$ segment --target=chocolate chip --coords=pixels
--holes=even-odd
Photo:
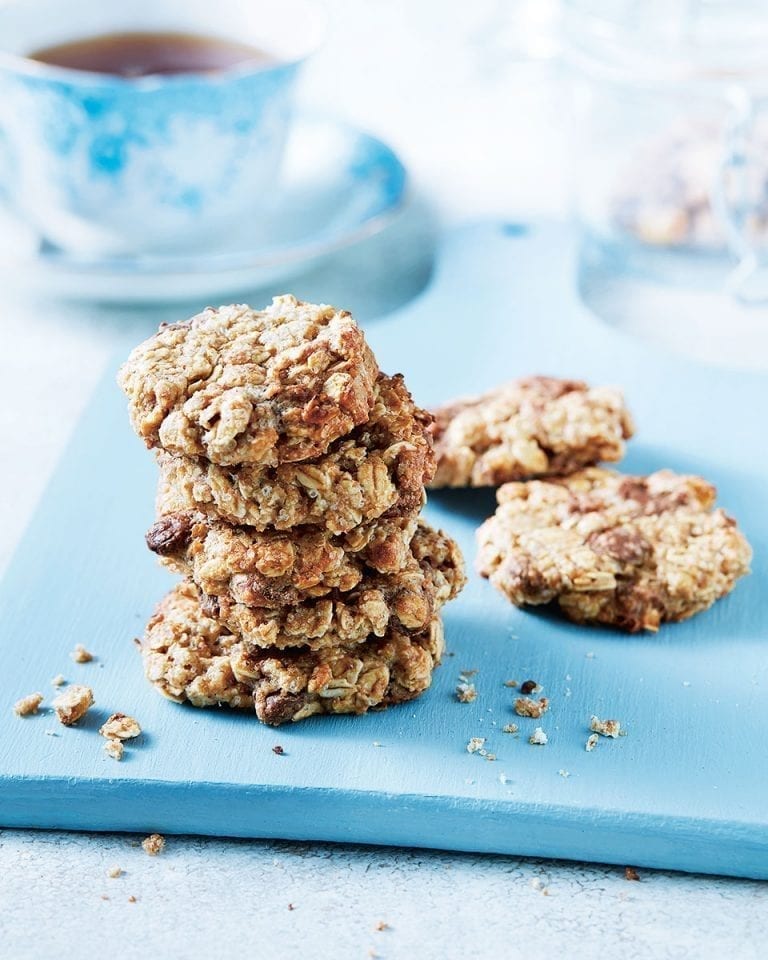
[[[525,695],[530,694],[537,690],[538,686],[537,682],[529,679],[523,682],[520,686],[520,692]]]
[[[597,533],[589,537],[587,542],[595,553],[608,556],[620,563],[631,565],[640,565],[645,561],[652,551],[652,546],[639,530],[633,526],[614,528]]]
[[[146,544],[150,550],[162,556],[177,552],[188,543],[192,526],[192,522],[188,514],[182,513],[166,515],[152,525],[145,535]]]
[[[261,696],[258,687],[254,692],[254,697],[257,715],[261,721],[271,725],[278,725],[292,719],[305,703],[305,697],[301,694],[274,693]]]
[[[285,755],[285,751],[283,747],[279,744],[272,747],[272,752],[279,756]]]

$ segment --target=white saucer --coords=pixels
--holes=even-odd
[[[284,170],[270,210],[248,229],[248,242],[204,254],[101,259],[72,256],[40,240],[8,213],[0,216],[0,281],[5,289],[34,292],[37,296],[105,302],[154,303],[203,299],[233,294],[273,283],[309,266],[322,257],[380,231],[390,220],[404,200],[406,172],[397,155],[382,141],[349,127],[327,120],[305,117],[297,119],[288,143]]]

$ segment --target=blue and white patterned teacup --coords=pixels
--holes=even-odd
[[[13,210],[46,239],[66,250],[96,255],[139,254],[216,248],[258,216],[275,187],[291,116],[294,83],[301,63],[319,42],[323,24],[316,6],[299,0],[14,0],[0,7],[0,193]],[[194,33],[237,40],[268,52],[277,60],[273,66],[246,64],[213,73],[165,75],[132,79],[60,68],[25,58],[26,54],[51,45],[98,35],[137,31]]]

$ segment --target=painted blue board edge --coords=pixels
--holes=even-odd
[[[719,822],[673,817],[651,831],[644,816],[625,814],[621,818],[584,808],[574,822],[573,810],[549,807],[547,812],[455,798],[446,805],[445,798],[309,788],[296,789],[193,782],[78,780],[77,809],[70,802],[74,785],[64,779],[30,779],[10,782],[0,780],[2,826],[80,830],[84,815],[93,821],[95,831],[151,832],[306,841],[324,841],[441,849],[468,852],[562,858],[565,843],[569,848],[568,859],[615,863],[617,849],[625,848],[633,866],[768,879],[768,838],[762,824],[727,824],[728,842],[718,849],[717,838],[724,828]],[[223,811],[219,823],[211,823],[211,808]],[[733,866],[743,860],[755,865],[747,870]],[[574,826],[579,830],[574,843]]]

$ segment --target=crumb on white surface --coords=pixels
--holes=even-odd
[[[529,743],[533,745],[546,745],[548,742],[548,737],[541,727],[536,727],[533,733],[529,738]]]
[[[514,734],[518,732],[518,725],[513,723],[508,723],[502,728],[502,732],[509,734]]]
[[[23,697],[16,701],[13,708],[14,712],[17,716],[24,717],[37,714],[40,706],[44,699],[43,694],[39,692],[34,692]]]
[[[520,697],[515,700],[514,705],[515,713],[520,717],[539,718],[549,709],[549,698],[543,697],[538,700],[534,700],[528,697]]]
[[[100,735],[108,739],[112,739],[123,740],[137,737],[142,733],[141,728],[137,721],[132,717],[119,712],[111,715],[99,730]]]
[[[94,702],[93,694],[91,688],[87,686],[74,684],[68,687],[52,701],[52,705],[60,722],[64,725],[69,726],[82,718]]]
[[[518,685],[518,681],[513,679],[508,680],[504,681],[504,686],[510,688],[516,688]]]
[[[559,776],[560,776],[565,779],[569,778],[571,773],[567,770],[561,768],[558,772]]]
[[[593,715],[590,719],[590,730],[594,733],[607,737],[615,738],[619,736],[621,732],[621,725],[619,720],[601,720],[596,716]]]
[[[588,738],[585,745],[586,752],[591,752],[595,748],[599,741],[599,737],[596,733],[592,733]]]
[[[142,842],[141,845],[144,851],[151,856],[156,856],[162,852],[165,846],[165,840],[161,835],[154,833],[145,838]]]
[[[104,746],[104,750],[108,756],[117,761],[122,761],[125,749],[122,741],[117,739],[108,739]]]
[[[114,865],[107,869],[107,876],[110,878],[117,878],[121,876],[123,872],[121,868],[116,865]]]
[[[93,654],[86,649],[82,644],[77,644],[74,649],[70,654],[70,657],[74,662],[82,664],[90,662],[94,659]]]
[[[486,741],[486,738],[478,737],[471,737],[466,746],[467,753],[475,753],[482,749]]]
[[[55,687],[60,687],[66,684],[66,678],[61,674],[54,676],[51,681],[51,685]]]

